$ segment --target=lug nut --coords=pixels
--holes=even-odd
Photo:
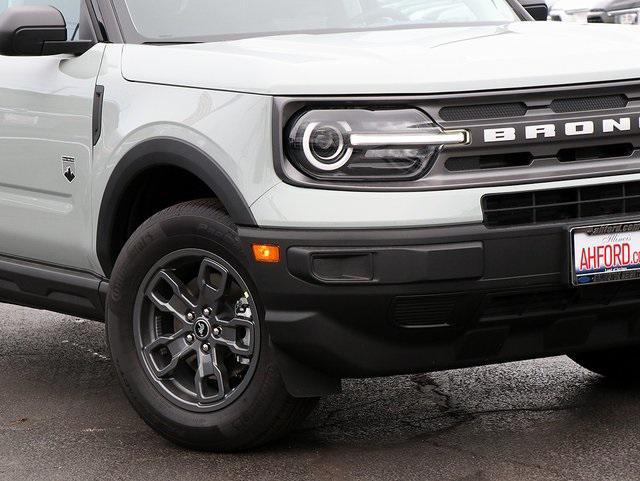
[[[186,339],[188,343],[192,343],[194,342],[194,338],[193,334],[190,334],[190,333],[186,335]]]
[[[188,312],[190,313],[187,313],[186,317],[188,321],[193,321],[195,318],[195,314],[192,312]]]
[[[219,327],[215,327],[213,330],[213,333],[215,337],[219,337],[221,335],[222,331]]]
[[[208,308],[204,308],[203,313],[206,317],[209,317],[211,314],[211,309],[207,307]]]
[[[201,348],[203,352],[208,353],[210,350],[210,345],[205,343],[206,344],[203,344]]]

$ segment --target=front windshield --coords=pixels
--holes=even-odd
[[[114,0],[121,24],[132,29],[140,41],[153,42],[205,41],[231,37],[236,38],[293,33],[313,33],[427,26],[439,26],[452,24],[504,23],[518,20],[517,15],[505,0],[152,0]]]

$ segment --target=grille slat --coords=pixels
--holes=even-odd
[[[521,102],[516,102],[512,103],[459,106],[443,107],[440,111],[440,117],[446,121],[451,121],[472,120],[498,118],[521,117],[527,114],[527,106]]]
[[[603,110],[621,108],[625,108],[629,102],[625,95],[607,95],[605,96],[579,97],[575,98],[557,99],[552,101],[550,105],[551,110],[556,113],[563,113],[587,111]]]
[[[459,296],[455,295],[447,296],[428,296],[398,297],[393,305],[393,317],[396,324],[406,327],[416,327],[420,326],[424,327],[445,326],[450,325],[456,305],[459,300]]]
[[[484,197],[482,203],[484,218],[484,224],[489,227],[500,227],[554,222],[595,217],[606,215],[620,215],[636,213],[640,213],[640,181],[622,184],[613,184],[541,191],[519,194],[493,194]],[[569,198],[576,199],[571,201],[563,200]],[[562,199],[554,202],[553,199]],[[541,197],[545,202],[540,202]]]
[[[475,325],[479,326],[504,322],[522,321],[522,328],[530,323],[540,323],[547,324],[554,321],[554,317],[567,317],[588,312],[603,310],[638,308],[640,296],[640,284],[632,282],[628,284],[616,284],[602,285],[593,290],[562,289],[558,288],[507,292],[503,293],[486,292],[477,294],[439,294],[401,297],[396,299],[395,305],[401,308],[409,304],[417,310],[407,317],[401,310],[392,309],[390,318],[400,327],[450,329],[459,326]],[[451,304],[452,300],[458,305],[469,306],[464,310],[455,310]]]
[[[574,205],[576,206],[581,205],[596,204],[604,202],[617,201],[636,199],[640,200],[640,196],[635,195],[626,197],[624,196],[608,198],[587,200],[582,201],[564,202],[557,203],[551,204],[543,204],[533,205],[528,208],[532,209],[539,208],[541,209]],[[506,207],[508,208],[492,209],[491,212],[504,212],[522,210],[526,209],[527,207]]]
[[[451,172],[456,172],[473,171],[491,169],[502,169],[516,167],[523,167],[531,165],[533,158],[532,154],[528,152],[516,152],[505,154],[498,154],[479,156],[478,155],[462,157],[452,157],[448,159],[445,164],[445,168]]]
[[[470,105],[456,105],[442,107],[439,111],[440,118],[445,121],[465,121],[487,119],[514,118],[524,117],[529,111],[547,107],[554,113],[588,112],[601,110],[620,109],[627,107],[629,101],[627,96],[623,94],[613,94],[566,98],[555,98],[545,105],[532,106],[522,102],[493,103]]]

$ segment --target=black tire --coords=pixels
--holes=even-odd
[[[632,346],[618,348],[573,354],[569,355],[572,360],[587,370],[605,377],[609,380],[617,384],[634,384],[640,382],[640,346]]]
[[[170,441],[192,449],[222,452],[250,449],[265,444],[283,436],[306,417],[315,404],[316,399],[296,399],[287,393],[261,320],[262,316],[257,290],[243,265],[249,262],[241,247],[235,226],[217,201],[206,199],[173,206],[155,215],[138,228],[124,247],[115,265],[110,284],[107,305],[107,339],[116,370],[125,393],[133,406],[148,425]],[[153,375],[145,359],[147,351],[140,349],[134,321],[141,297],[147,302],[142,286],[160,260],[186,249],[198,249],[227,262],[242,279],[251,293],[252,306],[258,306],[252,318],[256,323],[255,332],[257,360],[251,357],[251,366],[236,388],[244,386],[242,391],[226,405],[206,412],[197,410],[207,407],[194,401],[193,409],[180,405],[181,399],[172,400],[170,388],[180,384]],[[193,356],[198,363],[207,340],[203,339]],[[180,369],[187,370],[189,366],[180,365]],[[240,362],[240,358],[232,354],[232,358]],[[152,299],[151,309],[157,308]]]

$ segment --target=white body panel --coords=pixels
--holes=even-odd
[[[158,138],[175,138],[195,146],[207,153],[219,165],[241,192],[247,204],[251,204],[272,187],[280,182],[273,168],[271,126],[272,98],[263,96],[127,82],[121,75],[121,59],[122,45],[108,45],[98,82],[105,87],[102,135],[94,150],[93,203],[94,233],[106,186],[116,165],[129,150],[146,140]],[[91,251],[93,270],[100,272],[95,247]]]
[[[129,45],[125,47],[122,70],[125,78],[133,81],[275,95],[419,94],[474,91],[607,81],[640,78],[640,65],[631,60],[640,55],[640,29],[615,25],[571,25],[558,22],[520,22],[501,26],[414,29],[334,34],[277,36],[207,44],[157,47]]]
[[[49,57],[0,57],[0,164],[2,168],[0,179],[0,253],[80,268],[88,268],[93,247],[91,240],[92,220],[91,190],[92,162],[92,115],[95,84],[104,48],[98,45],[79,58]],[[63,175],[62,156],[75,157],[77,180],[71,184]]]
[[[534,184],[424,192],[351,192],[301,188],[282,183],[269,191],[252,206],[252,211],[261,226],[280,227],[325,228],[370,228],[440,226],[479,223],[484,220],[480,201],[484,195],[492,193],[524,192],[534,190],[634,181],[640,180],[640,173],[621,176],[597,177],[586,179],[540,183]]]

